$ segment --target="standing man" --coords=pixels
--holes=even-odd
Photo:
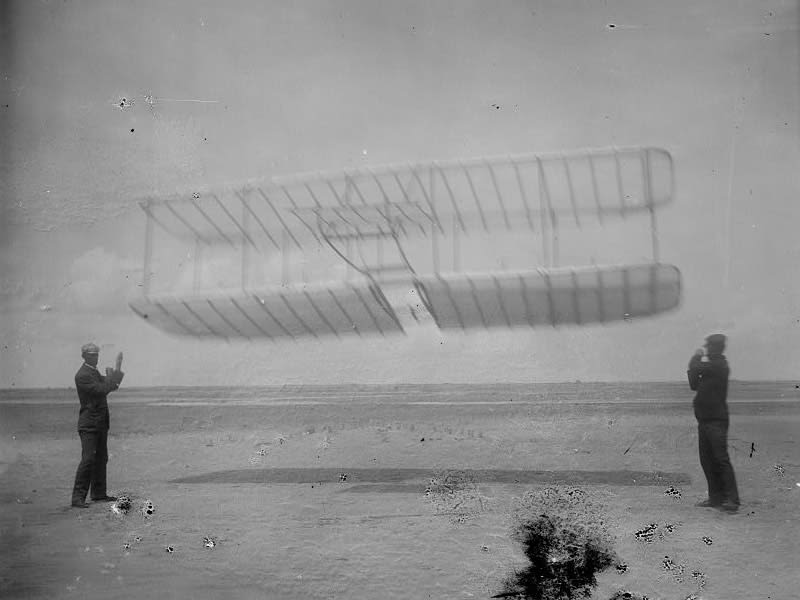
[[[697,350],[689,362],[688,377],[691,390],[696,391],[693,403],[695,416],[698,422],[699,457],[708,484],[708,498],[696,505],[706,507],[714,507],[727,512],[737,512],[740,503],[735,477],[727,449],[727,438],[729,423],[727,400],[728,381],[730,370],[724,353],[727,338],[721,334],[714,334],[706,337],[704,349]]]
[[[80,404],[78,427],[82,448],[81,460],[76,473],[72,497],[72,507],[87,508],[86,498],[91,486],[91,499],[97,502],[117,500],[112,496],[108,496],[106,488],[107,440],[109,425],[109,413],[107,401],[107,395],[118,388],[124,376],[121,370],[122,360],[122,353],[117,354],[116,369],[106,368],[106,376],[101,375],[97,368],[99,356],[99,347],[91,342],[81,348],[84,363],[75,375],[75,382]]]

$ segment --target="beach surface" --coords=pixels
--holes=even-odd
[[[794,383],[732,383],[730,449],[742,500],[741,511],[733,515],[693,506],[707,495],[698,459],[690,390],[683,384],[575,384],[538,385],[285,387],[281,388],[156,388],[118,391],[110,396],[109,493],[131,495],[134,507],[126,514],[115,514],[107,503],[81,510],[68,507],[80,451],[75,390],[2,390],[0,400],[0,598],[412,598],[488,598],[503,590],[504,581],[527,561],[513,535],[515,508],[525,493],[555,485],[577,487],[602,506],[624,568],[601,573],[593,598],[605,599],[622,589],[659,599],[796,598],[798,579],[797,522],[800,510],[800,392]],[[652,523],[658,527],[652,540],[635,534]],[[447,493],[430,482],[451,481]],[[151,501],[152,515],[141,509]]]

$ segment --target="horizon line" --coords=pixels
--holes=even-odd
[[[125,387],[120,390],[125,391],[160,389],[195,389],[199,388],[212,389],[262,389],[266,388],[283,389],[299,387],[392,387],[433,386],[487,386],[491,385],[506,386],[571,385],[602,385],[625,384],[629,385],[666,384],[685,384],[685,380],[679,379],[673,380],[595,380],[545,381],[529,382],[521,381],[499,382],[442,382],[366,383],[351,382],[343,383],[304,383],[221,385],[158,385]],[[762,384],[791,384],[800,390],[800,385],[789,379],[730,379],[729,383]],[[74,386],[62,386],[18,387],[0,387],[0,392],[11,391],[74,390]]]

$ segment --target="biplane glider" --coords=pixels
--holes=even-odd
[[[656,212],[674,197],[674,175],[671,154],[659,148],[634,147],[385,166],[277,178],[267,183],[228,187],[139,202],[146,216],[143,295],[129,303],[133,312],[168,334],[223,338],[288,338],[403,333],[409,310],[414,318],[427,312],[440,329],[507,328],[605,323],[655,315],[679,305],[682,285],[678,268],[660,261]],[[486,259],[497,248],[508,256],[498,263]],[[633,251],[629,242],[635,238],[643,243]]]

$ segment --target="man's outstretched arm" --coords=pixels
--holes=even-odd
[[[110,377],[105,378],[93,376],[91,373],[79,373],[75,379],[76,387],[80,390],[87,391],[93,394],[106,394],[117,389],[122,378]]]
[[[698,349],[691,358],[689,362],[687,373],[689,383],[691,391],[696,391],[702,377],[704,371],[704,367],[707,363],[702,363],[702,358],[704,354],[703,350]]]

